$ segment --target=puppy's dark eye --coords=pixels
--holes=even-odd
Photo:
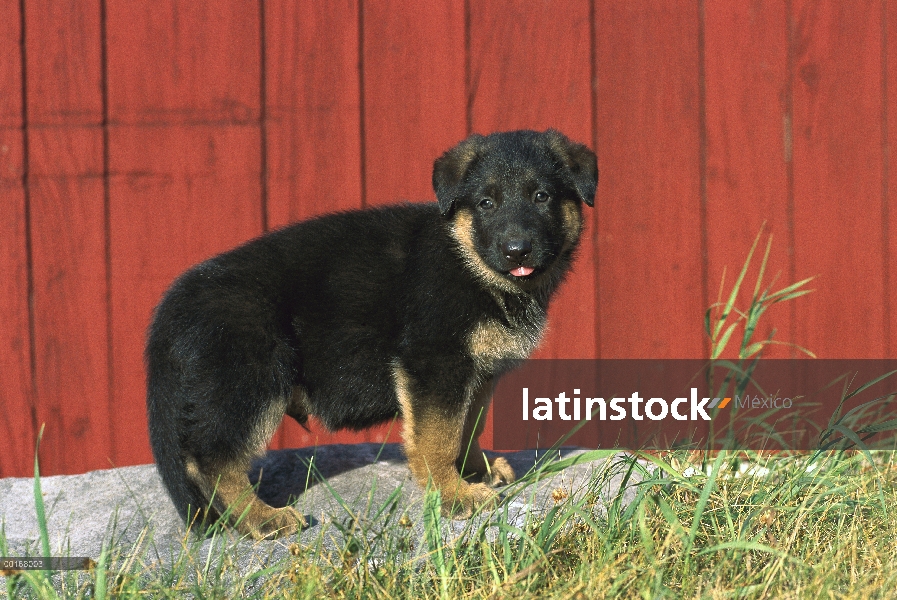
[[[546,192],[541,190],[535,193],[533,199],[534,197],[535,202],[540,202],[538,203],[546,202],[550,199],[550,195]]]
[[[490,198],[484,198],[480,200],[478,205],[480,209],[488,210],[494,208],[495,205],[493,200]]]

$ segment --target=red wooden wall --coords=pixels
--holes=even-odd
[[[330,2],[151,0],[0,0],[0,460],[0,476],[30,474],[35,432],[47,424],[41,455],[44,473],[68,473],[151,461],[145,421],[142,345],[151,310],[170,281],[187,266],[277,226],[321,212],[433,197],[429,182],[432,160],[470,132],[555,127],[597,149],[602,180],[574,274],[552,309],[552,327],[540,357],[701,357],[708,352],[702,329],[703,310],[715,299],[724,266],[732,277],[764,220],[775,237],[771,267],[782,285],[815,274],[815,293],[769,314],[779,339],[796,341],[824,357],[897,357],[897,165],[888,141],[897,139],[897,1],[689,0],[616,2],[593,0],[334,0]],[[317,427],[312,436],[290,423],[277,434],[275,446],[383,439],[386,430],[331,437]]]

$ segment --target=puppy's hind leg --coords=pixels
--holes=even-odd
[[[247,476],[248,462],[241,460],[215,467],[209,466],[201,467],[195,460],[191,459],[187,461],[187,476],[197,484],[211,501],[212,513],[222,516],[242,534],[258,539],[291,535],[306,525],[304,517],[292,507],[275,508],[262,501],[256,494]]]
[[[256,494],[248,479],[247,472],[248,465],[242,462],[224,465],[214,476],[215,483],[213,503],[220,507],[221,514],[229,515],[229,520],[240,533],[250,535],[256,539],[260,539],[292,535],[307,524],[304,518],[297,510],[290,506],[275,508],[262,501]],[[206,476],[208,482],[212,477]]]
[[[285,400],[274,398],[252,419],[226,421],[218,413],[208,422],[209,430],[217,431],[217,436],[207,438],[195,432],[194,441],[201,439],[203,443],[193,447],[200,452],[187,461],[187,476],[200,487],[211,505],[210,516],[222,516],[241,533],[250,535],[256,539],[290,535],[306,524],[302,515],[290,506],[279,508],[272,507],[258,497],[247,475],[252,459],[262,455],[284,413]]]

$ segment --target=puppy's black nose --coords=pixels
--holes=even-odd
[[[509,260],[520,264],[529,255],[532,250],[532,243],[528,240],[512,240],[502,244],[502,251],[505,257]]]

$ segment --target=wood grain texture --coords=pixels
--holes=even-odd
[[[472,131],[556,127],[599,151],[600,188],[574,271],[551,309],[552,330],[539,356],[702,357],[707,349],[701,325],[706,303],[715,299],[724,265],[731,284],[762,221],[774,235],[770,275],[780,272],[779,285],[817,274],[816,293],[770,312],[768,327],[825,357],[897,357],[897,152],[897,4],[892,0],[851,4],[813,0],[714,3],[688,0],[649,4],[585,1],[404,2],[340,0],[330,3],[163,0],[159,2],[0,0],[0,297],[0,476],[31,474],[35,423],[47,421],[43,470],[48,473],[148,462],[142,349],[151,312],[170,282],[187,267],[273,227],[331,210],[431,198],[432,160]],[[366,432],[329,434],[315,421],[310,434],[288,420],[275,439],[275,447],[385,439],[389,425]]]
[[[711,303],[719,301],[721,283],[725,271],[724,303],[746,259],[749,250],[762,226],[764,234],[736,305],[744,309],[749,305],[768,235],[773,235],[773,245],[763,281],[777,290],[792,283],[791,213],[788,169],[791,158],[791,115],[788,58],[788,15],[784,3],[763,1],[751,3],[706,3],[704,17],[706,116],[706,232],[708,261],[706,295]],[[769,337],[775,329],[775,340],[794,343],[792,320],[794,302],[771,308],[756,336]],[[788,346],[772,346],[763,356],[784,358],[793,355]],[[734,339],[726,356],[736,356],[738,344]]]
[[[565,2],[562,7],[556,2],[524,2],[507,1],[471,4],[470,25],[470,82],[471,122],[474,131],[481,133],[519,129],[558,129],[574,140],[594,148],[592,125],[592,109],[590,11],[589,1]],[[598,309],[596,296],[597,264],[593,239],[598,211],[583,206],[587,226],[571,273],[550,306],[548,333],[534,356],[541,358],[591,358],[597,356],[596,322]],[[599,156],[599,172],[603,162]]]
[[[163,0],[141,3],[113,0],[106,5],[110,120],[120,123],[187,123],[254,122],[259,118],[260,99],[259,88],[260,74],[259,9],[257,3],[234,0],[203,2],[188,0]]]
[[[22,60],[20,48],[21,42],[21,17],[19,0],[0,0],[0,13],[4,18],[0,20],[0,84],[5,93],[0,94],[0,128],[20,128],[23,122],[22,105]],[[0,161],[4,155],[0,153]]]
[[[887,0],[883,4],[884,15],[883,28],[883,52],[885,59],[885,84],[883,97],[884,105],[884,153],[887,176],[884,188],[886,203],[883,217],[885,225],[885,268],[884,305],[886,312],[885,330],[887,334],[886,356],[893,358],[897,357],[897,298],[895,292],[897,288],[897,1]]]
[[[108,370],[106,238],[105,234],[102,133],[97,127],[54,127],[29,131],[29,179],[31,224],[36,398],[37,423],[47,425],[41,447],[42,472],[49,475],[110,467],[112,442]]]
[[[101,54],[101,11],[100,0],[62,0],[30,0],[25,3],[27,29],[26,36],[28,113],[29,125],[63,125],[67,126],[99,124],[102,120],[103,104],[101,84],[102,73]]]
[[[404,3],[395,1],[364,3],[362,12],[364,137],[363,142],[366,205],[372,206],[404,200],[434,199],[431,183],[433,160],[466,136],[465,59],[463,3],[450,0],[424,0],[415,4],[414,10],[409,10]]]
[[[24,172],[23,134],[21,129],[0,128],[0,204],[2,211],[0,222],[0,286],[0,390],[0,405],[5,416],[0,421],[0,477],[33,475],[34,446],[36,433],[34,429],[28,291],[28,258],[26,230],[26,197],[22,179]],[[6,36],[0,39],[0,53],[8,49],[13,53]]]
[[[103,118],[100,1],[72,3],[26,2],[26,92],[28,123],[28,169],[32,263],[35,406],[37,424],[47,424],[41,448],[42,472],[48,475],[108,467],[111,456],[110,409],[108,370],[106,243],[102,122]]]
[[[807,297],[800,307],[807,315],[797,323],[796,338],[822,358],[876,358],[884,355],[882,199],[881,6],[871,1],[849,6],[836,2],[794,2],[794,186],[795,263],[798,274],[818,275],[817,292]]]
[[[0,95],[0,208],[0,279],[3,283],[0,290],[0,406],[6,418],[0,419],[0,477],[25,476],[33,472],[33,451],[34,445],[32,377],[30,344],[26,197],[23,181],[25,171],[22,99],[22,58],[20,50],[21,31],[20,4],[17,0],[0,0],[0,13],[6,17],[0,21],[0,89],[9,91]]]
[[[473,131],[485,134],[496,130],[529,129],[542,130],[553,127],[582,142],[591,142],[591,98],[590,71],[591,53],[589,2],[584,0],[575,2],[501,0],[488,3],[472,3],[470,10],[470,83],[471,121]]]
[[[322,213],[338,210],[360,208],[362,203],[361,156],[361,133],[358,10],[357,0],[343,0],[322,4],[282,1],[265,3],[266,121],[267,172],[266,177],[269,226],[276,227]]]
[[[700,166],[699,11],[696,3],[682,0],[649,6],[630,3],[596,3],[597,77],[597,144],[602,162],[598,232],[600,329],[601,358],[691,358],[704,356],[700,182]]]

